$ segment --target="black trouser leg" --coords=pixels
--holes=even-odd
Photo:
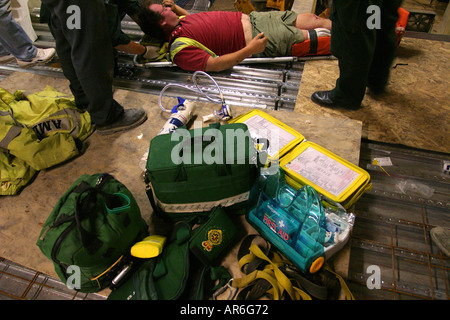
[[[331,51],[339,60],[339,66],[340,74],[335,87],[332,91],[331,98],[337,103],[357,105],[361,103],[364,97],[367,83],[387,83],[390,66],[393,60],[395,52],[395,23],[397,19],[397,12],[399,4],[399,0],[334,0],[332,9],[333,21],[331,45]],[[367,24],[368,18],[373,15],[373,11],[366,12],[369,5],[376,5],[380,10],[381,29],[373,28]]]
[[[57,22],[55,21],[51,22],[50,20],[49,25],[52,34],[55,39],[57,53],[60,60],[61,65],[63,73],[70,82],[69,86],[71,91],[74,96],[77,107],[81,109],[88,109],[89,102],[76,75],[76,72],[74,68],[72,63],[71,52],[71,48],[70,44],[66,40],[64,36],[61,31],[61,28],[57,27]]]
[[[333,20],[331,44],[331,51],[339,60],[339,68],[340,74],[335,87],[332,91],[332,100],[338,103],[357,105],[360,104],[364,96],[367,81],[376,41],[376,31],[372,29],[367,28],[366,23],[367,17],[366,10],[371,1],[367,0],[334,0],[332,10]]]
[[[368,80],[368,86],[378,91],[382,91],[387,84],[391,67],[395,57],[396,43],[397,39],[396,38],[395,29],[398,18],[398,9],[402,1],[400,0],[391,0],[387,1],[383,1],[381,9],[381,28],[377,32],[377,44],[375,50],[374,56],[369,73]]]
[[[56,42],[56,49],[61,62],[64,74],[70,82],[70,88],[78,105],[88,110],[93,122],[98,125],[104,125],[114,122],[123,112],[123,107],[113,99],[112,87],[114,64],[113,52],[103,0],[42,0],[49,9],[51,14],[49,25]],[[69,18],[80,19],[80,28],[68,29],[67,22]],[[73,4],[80,9],[79,17],[74,17],[74,12],[66,8]]]

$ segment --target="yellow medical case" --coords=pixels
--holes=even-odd
[[[340,203],[344,208],[348,208],[356,202],[363,193],[371,189],[370,175],[364,170],[315,143],[307,141],[300,144],[291,151],[280,161],[280,165],[286,174],[286,182],[297,189],[306,184],[312,186],[316,191],[335,202]]]
[[[275,118],[260,110],[253,110],[234,119],[229,122],[242,122],[247,124],[252,138],[267,138],[269,142],[269,159],[274,160],[278,158],[280,167],[284,170],[287,183],[297,189],[307,184],[311,186],[318,192],[330,200],[341,204],[344,208],[348,208],[356,202],[364,192],[369,191],[372,187],[368,172],[315,143],[306,140],[304,136]],[[274,137],[280,140],[277,146],[270,143]]]
[[[276,159],[281,159],[284,155],[301,142],[305,140],[305,137],[290,127],[261,110],[256,109],[251,111],[230,120],[229,123],[245,123],[249,130],[250,135],[252,139],[267,139],[269,143],[267,151],[269,159],[273,160]]]

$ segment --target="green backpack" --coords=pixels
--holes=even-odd
[[[108,174],[96,174],[92,175],[83,175],[77,179],[56,204],[41,231],[37,244],[46,257],[53,261],[56,273],[63,282],[82,292],[96,292],[108,287],[129,256],[129,250],[134,243],[141,240],[148,235],[148,226],[141,216],[139,207],[129,190],[121,183]]]

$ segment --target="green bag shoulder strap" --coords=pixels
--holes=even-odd
[[[186,47],[190,46],[194,46],[199,48],[206,52],[213,57],[217,57],[217,55],[212,51],[208,48],[196,40],[185,37],[179,37],[174,40],[171,44],[169,50],[169,56],[171,61],[173,62],[176,55],[179,52]]]

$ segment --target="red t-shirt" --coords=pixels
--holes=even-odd
[[[180,19],[180,25],[173,31],[171,40],[177,37],[187,37],[198,41],[219,56],[237,51],[245,47],[245,39],[241,21],[242,12],[210,11],[212,12],[203,12],[192,14]],[[206,63],[210,55],[198,47],[188,46],[180,51],[174,58],[174,63],[183,69],[191,71],[205,71]]]

